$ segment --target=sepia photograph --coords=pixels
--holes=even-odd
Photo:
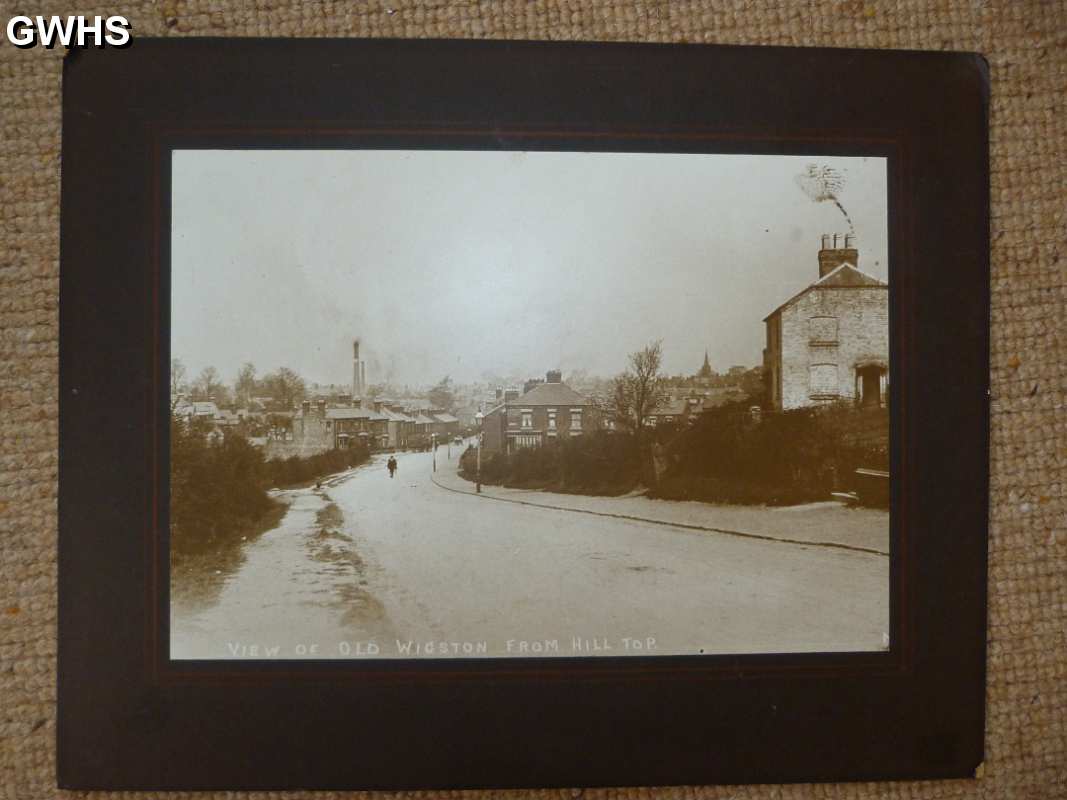
[[[861,156],[451,150],[183,149],[172,151],[170,185],[169,655],[172,660],[435,659],[629,657],[884,651],[890,647],[890,342],[887,159]]]

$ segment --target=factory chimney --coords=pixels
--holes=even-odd
[[[358,404],[358,401],[362,399],[365,389],[365,366],[360,357],[360,341],[358,338],[353,340],[353,379],[352,390],[353,402]]]

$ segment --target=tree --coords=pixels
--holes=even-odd
[[[366,396],[371,399],[384,398],[392,399],[400,396],[404,396],[408,394],[408,390],[397,386],[388,381],[384,381],[379,383],[369,385],[366,389]]]
[[[265,376],[262,381],[263,387],[276,403],[290,410],[298,402],[303,399],[306,393],[306,385],[304,380],[292,370],[286,367],[282,367],[276,371]]]
[[[617,422],[627,425],[640,437],[647,418],[658,404],[658,392],[661,380],[660,371],[662,360],[662,342],[657,340],[639,351],[629,354],[629,368],[614,380],[614,410]]]
[[[229,402],[229,393],[227,387],[222,383],[218,371],[212,366],[207,366],[201,372],[193,384],[192,390],[195,397],[202,400],[213,400],[220,405]]]
[[[182,393],[185,389],[186,373],[186,368],[180,359],[174,358],[171,360],[170,387],[171,395],[175,396]]]
[[[246,362],[239,370],[234,386],[236,399],[246,407],[248,406],[255,391],[257,386],[256,377],[256,368],[252,363]]]
[[[454,395],[452,382],[450,376],[446,375],[440,382],[430,389],[427,396],[434,408],[445,410],[451,410],[454,403]]]
[[[757,366],[748,370],[741,376],[740,383],[741,388],[752,402],[762,404],[766,401],[766,390],[762,367]]]

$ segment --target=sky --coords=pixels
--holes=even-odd
[[[810,165],[829,166],[841,177],[837,197],[853,222],[861,270],[887,280],[887,180],[885,159],[689,154],[340,150],[179,150],[172,157],[172,357],[181,359],[191,377],[210,364],[230,383],[243,362],[253,362],[261,374],[287,365],[311,382],[350,383],[353,338],[359,337],[370,383],[430,385],[447,375],[459,383],[482,381],[488,374],[541,376],[551,368],[609,377],[623,371],[629,353],[662,339],[665,372],[691,374],[700,367],[706,349],[714,370],[761,363],[766,314],[817,278],[820,234],[848,232],[846,218],[832,201],[815,202],[797,179]]]

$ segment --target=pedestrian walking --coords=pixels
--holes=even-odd
[[[388,460],[387,465],[388,470],[390,478],[393,478],[395,473],[397,469],[397,462],[395,458],[391,456]]]

